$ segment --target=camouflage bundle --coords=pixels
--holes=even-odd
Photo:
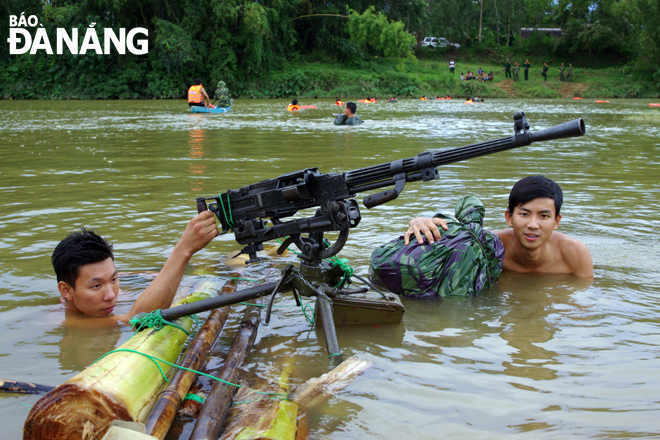
[[[484,207],[480,200],[473,196],[464,196],[458,201],[455,212],[456,220],[440,213],[435,216],[447,220],[448,231],[440,229],[442,239],[430,245],[426,240],[420,245],[414,240],[406,247],[402,237],[378,247],[371,255],[370,275],[373,280],[396,294],[413,298],[476,294],[496,283],[503,269],[504,246],[495,234],[483,229]]]

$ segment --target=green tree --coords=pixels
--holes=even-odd
[[[351,9],[349,16],[348,29],[352,40],[358,45],[368,47],[378,52],[387,57],[396,57],[400,59],[414,60],[415,58],[412,51],[412,47],[415,42],[415,37],[406,31],[402,22],[395,21],[391,23],[382,12],[375,13],[375,9],[372,5],[362,15]]]

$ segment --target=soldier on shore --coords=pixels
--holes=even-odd
[[[570,63],[569,62],[568,72],[567,70],[566,76],[566,80],[572,80],[573,72],[572,64]]]
[[[517,61],[514,61],[513,68],[513,78],[516,83],[519,79],[519,69],[520,69],[518,64]]]
[[[528,81],[528,76],[531,65],[528,59],[526,59],[524,65],[523,63],[524,71],[524,80],[527,81]]]

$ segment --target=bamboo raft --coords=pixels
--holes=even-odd
[[[110,352],[89,367],[46,394],[31,409],[24,427],[24,439],[103,439],[107,432],[110,438],[139,438],[164,439],[195,377],[195,373],[170,366],[134,352],[145,353],[173,364],[179,357],[193,325],[192,318],[185,317],[174,321],[181,328],[166,326],[159,330],[149,329],[137,333],[117,349]],[[344,387],[373,364],[356,358],[349,358],[333,370],[300,386],[291,395],[287,378],[291,374],[290,367],[285,368],[280,379],[274,384],[260,384],[261,390],[253,388],[240,388],[217,382],[207,397],[190,439],[300,439],[308,437],[304,416],[306,408],[313,407]],[[248,307],[229,354],[217,376],[228,383],[238,383],[241,364],[252,348],[260,320],[259,308]],[[220,334],[229,313],[229,306],[212,312],[180,360],[179,365],[196,371],[203,367],[208,352]],[[213,289],[210,282],[174,306],[181,305],[209,297]],[[136,422],[143,434],[131,431],[127,437],[115,434],[129,428],[113,426],[116,421]],[[258,398],[265,392],[277,392],[289,397],[277,399]],[[236,281],[229,281],[220,294],[230,293],[235,290]],[[240,405],[231,406],[232,401],[250,401]],[[170,376],[169,384],[164,376]]]

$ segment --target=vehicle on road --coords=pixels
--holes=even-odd
[[[422,47],[428,47],[432,48],[441,47],[449,47],[449,46],[453,47],[460,48],[459,44],[450,42],[444,38],[440,37],[425,37],[422,43]]]

